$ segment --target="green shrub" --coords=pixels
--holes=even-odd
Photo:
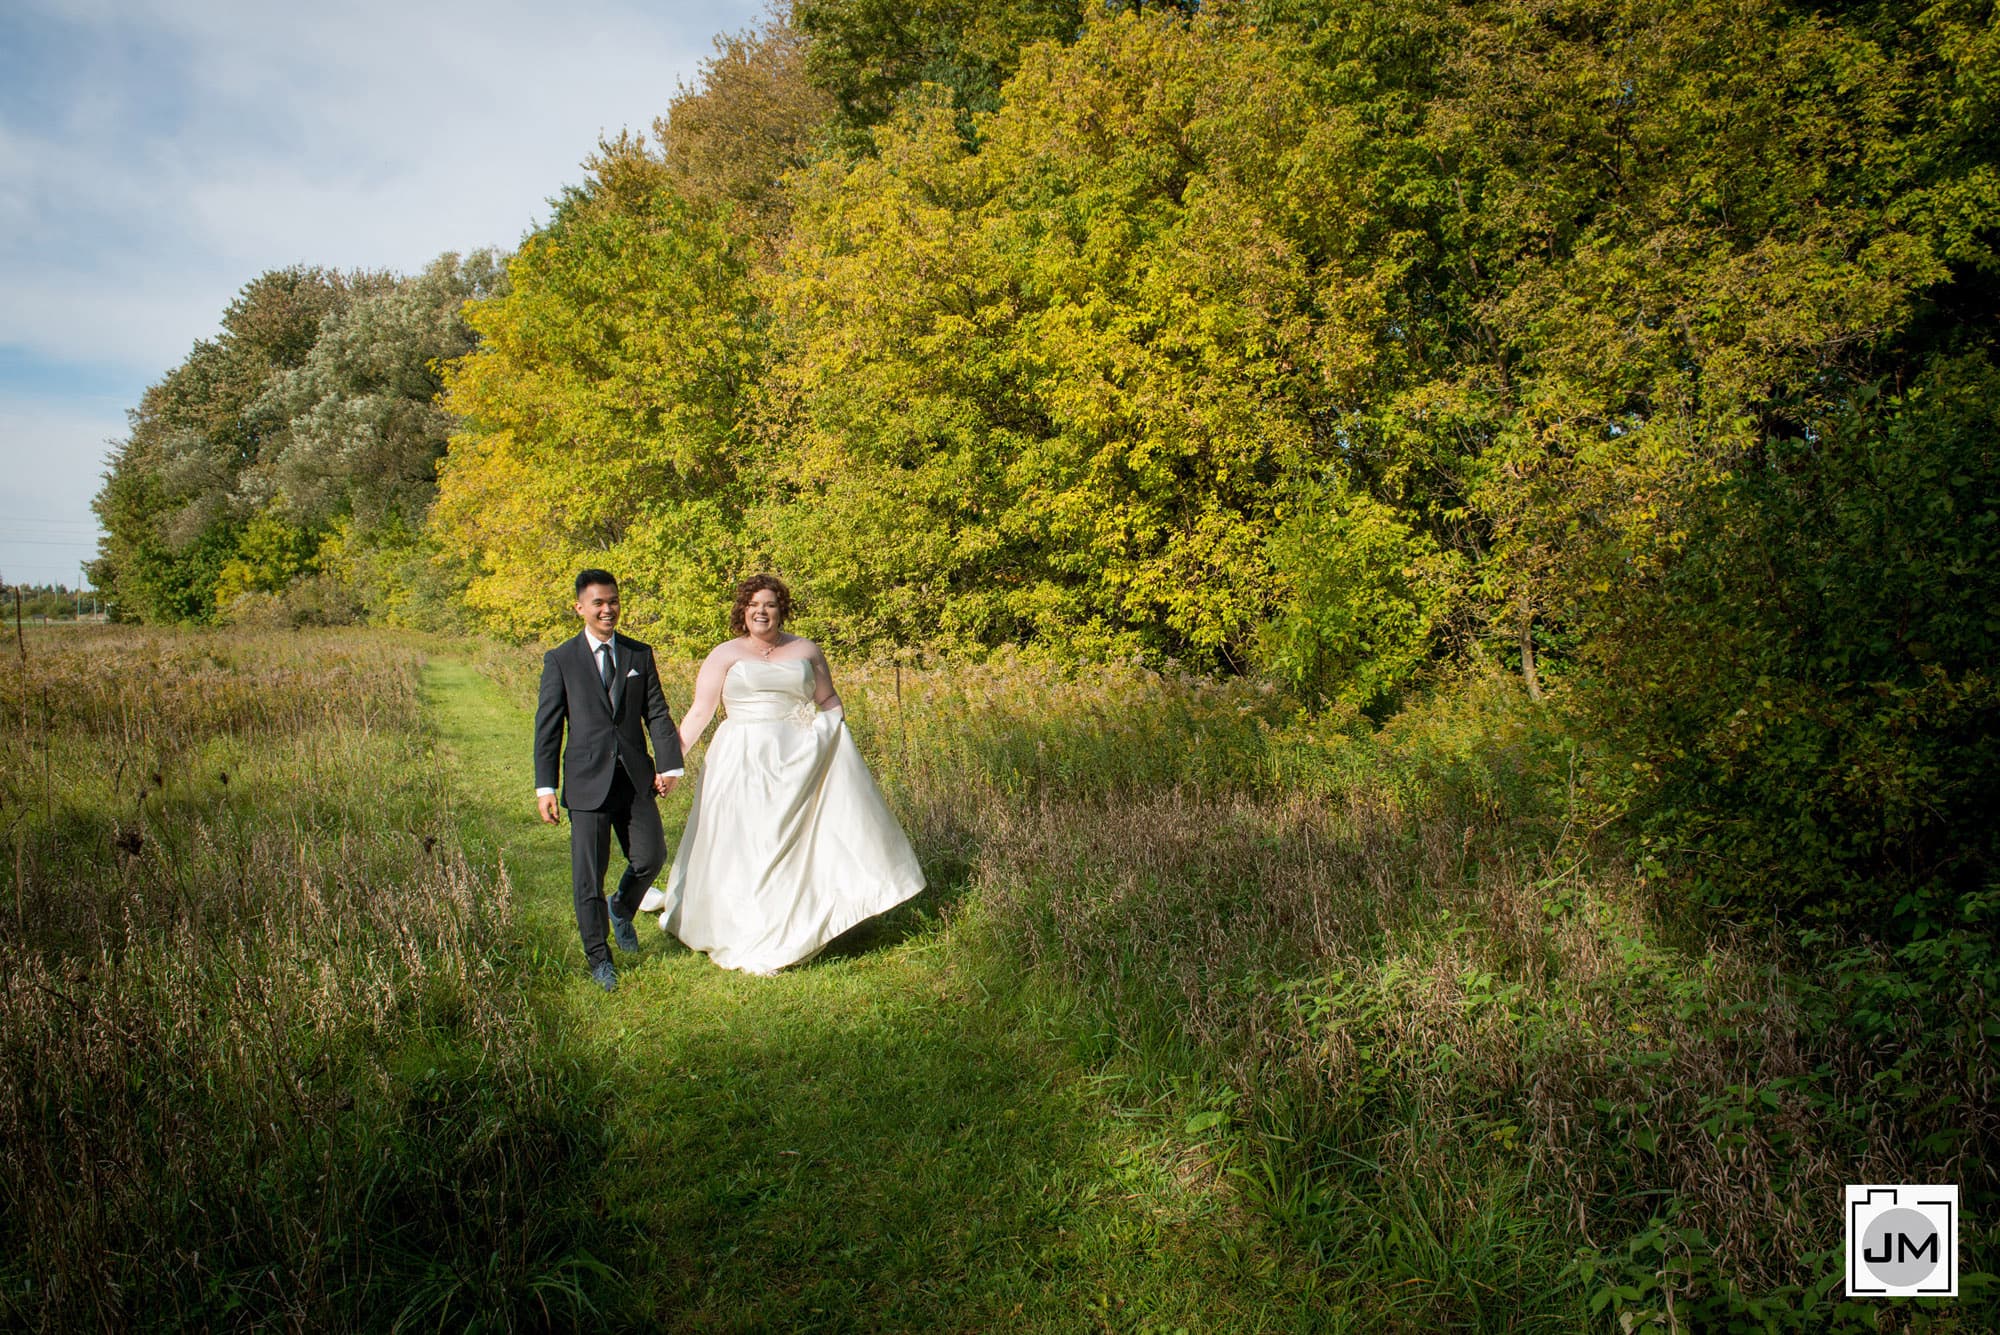
[[[1705,900],[1736,914],[1863,927],[1909,939],[1916,924],[1902,902],[1915,891],[1968,895],[2000,878],[2000,681],[2000,413],[2000,371],[1983,357],[1941,361],[1904,393],[1860,401],[1812,437],[1773,444],[1693,514],[1687,554],[1653,588],[1636,588],[1594,655],[1593,678],[1580,696],[1591,724],[1632,754],[1634,802],[1655,859],[1683,874]]]

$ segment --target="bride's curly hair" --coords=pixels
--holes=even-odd
[[[778,602],[777,610],[781,625],[790,618],[792,610],[792,597],[788,588],[782,580],[771,574],[758,574],[746,578],[737,586],[730,618],[731,634],[742,636],[748,634],[745,616],[750,599],[758,592],[768,590],[776,595]]]

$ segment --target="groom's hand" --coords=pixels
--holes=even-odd
[[[658,796],[663,797],[670,794],[677,782],[678,776],[663,774],[656,774],[654,781],[655,792]]]
[[[543,794],[538,796],[538,807],[541,818],[545,823],[554,824],[560,823],[560,808],[557,796],[553,794]]]

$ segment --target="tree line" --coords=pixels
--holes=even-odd
[[[9,618],[30,619],[40,621],[73,619],[97,615],[102,608],[95,591],[75,588],[59,583],[23,583],[14,585],[0,584],[0,622]]]
[[[1270,675],[1331,716],[1382,718],[1412,691],[1482,662],[1557,698],[1592,753],[1600,798],[1703,894],[1735,911],[1885,926],[1992,912],[2000,473],[1994,451],[2000,43],[1987,2],[1792,4],[1773,0],[1248,0],[1204,6],[1015,0],[985,6],[796,0],[788,14],[728,38],[647,134],[607,140],[513,255],[446,256],[415,277],[291,268],[249,283],[210,339],[144,395],[97,502],[108,539],[92,576],[129,618],[464,621],[518,639],[560,631],[567,577],[586,563],[620,571],[641,633],[683,652],[716,638],[730,581],[768,567],[797,583],[814,634],[847,651],[976,654],[1004,646]]]

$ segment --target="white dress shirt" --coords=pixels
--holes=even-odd
[[[612,641],[599,639],[587,626],[582,632],[590,647],[593,664],[600,662],[599,653],[609,646],[612,656],[612,672],[617,672],[615,646]],[[678,767],[670,770],[656,771],[671,777],[681,777],[685,769]],[[553,788],[539,787],[535,790],[537,796],[552,795],[557,791]]]

